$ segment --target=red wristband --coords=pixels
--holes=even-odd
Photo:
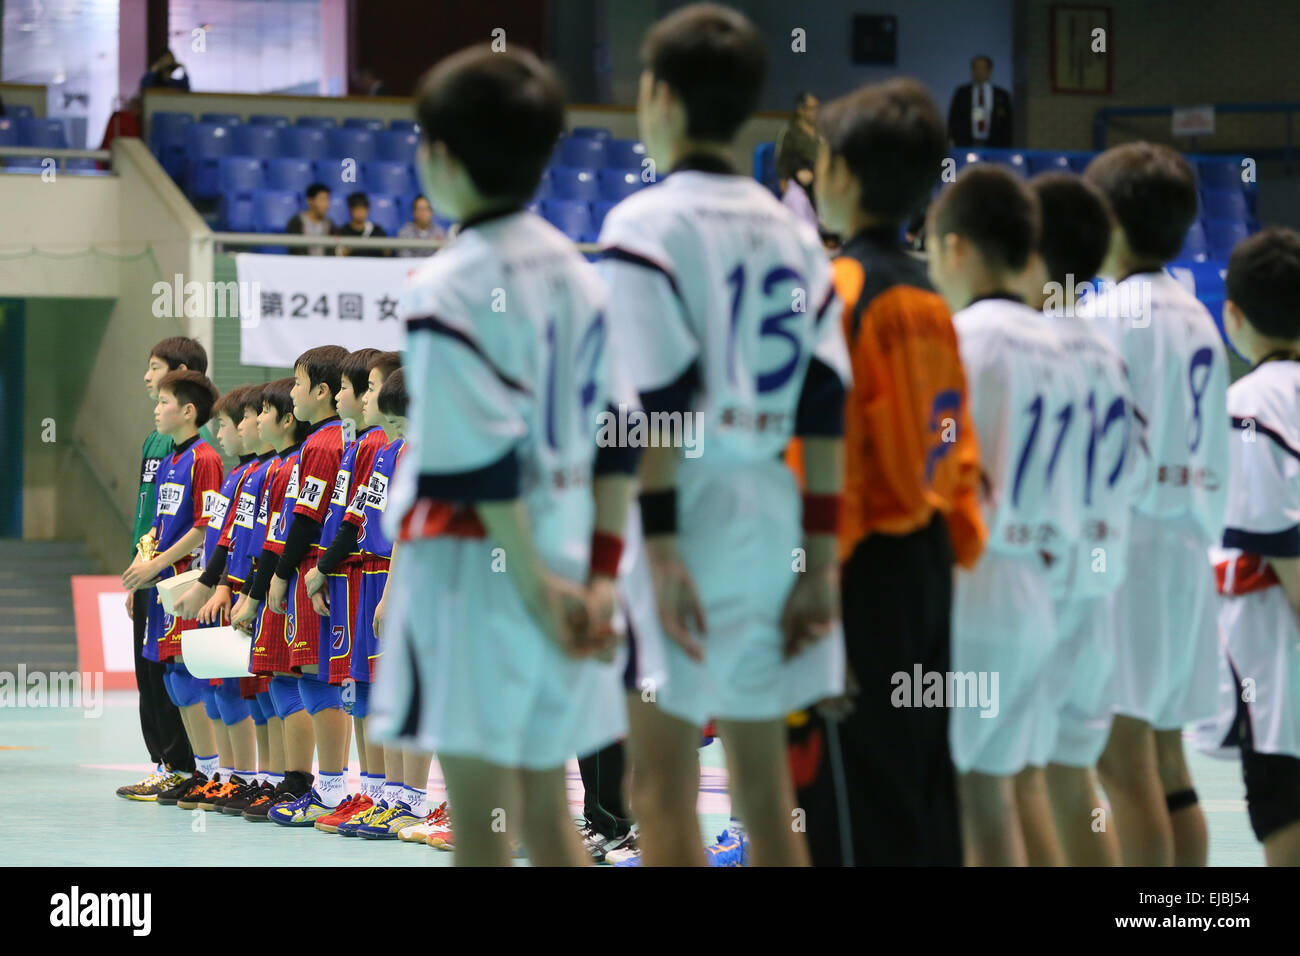
[[[623,548],[623,541],[616,536],[605,532],[596,531],[592,534],[590,567],[592,575],[599,575],[611,578],[616,578]]]
[[[805,533],[834,535],[838,533],[841,496],[837,494],[807,494],[803,494],[803,507],[802,526]]]

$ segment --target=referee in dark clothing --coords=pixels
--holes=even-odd
[[[149,603],[157,598],[156,587],[132,592],[129,608],[133,623],[133,644],[141,730],[151,760],[158,769],[136,784],[121,787],[115,792],[126,799],[154,801],[157,794],[195,771],[194,759],[178,708],[171,700],[164,685],[165,665],[142,657]],[[157,471],[172,450],[173,440],[154,431],[143,442],[139,487],[132,541],[133,547],[152,525],[155,513]],[[207,356],[201,344],[191,338],[173,337],[159,342],[151,352],[145,384],[155,398],[157,382],[169,371],[189,368],[206,374]]]

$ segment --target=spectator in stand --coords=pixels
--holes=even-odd
[[[306,188],[306,208],[304,212],[294,215],[286,225],[285,232],[289,234],[316,236],[328,236],[337,234],[337,230],[328,215],[331,198],[330,190],[323,183],[313,183]],[[326,246],[312,246],[310,247],[290,247],[288,251],[290,255],[326,255]]]
[[[392,95],[388,86],[373,70],[367,67],[363,67],[354,74],[354,87],[358,95],[375,96],[388,96]]]
[[[812,171],[815,167],[818,148],[816,125],[819,103],[814,93],[802,92],[796,97],[795,112],[787,128],[778,135],[775,155],[779,188],[784,196],[789,179],[798,177],[806,192],[811,190]]]
[[[381,227],[368,219],[370,205],[367,195],[359,191],[348,195],[347,202],[351,220],[336,231],[336,235],[359,237],[386,237],[388,233]],[[337,254],[375,257],[390,256],[393,251],[386,249],[351,249],[341,246],[337,250]]]
[[[1011,97],[1008,91],[992,84],[993,60],[986,55],[977,55],[970,61],[971,83],[957,87],[951,102],[948,120],[949,144],[955,147],[981,147],[1006,148],[1012,145],[1013,118]]]
[[[422,193],[414,199],[412,207],[412,220],[401,227],[396,238],[411,239],[445,239],[444,230],[434,220],[434,213],[430,202]],[[436,250],[404,249],[396,251],[399,257],[426,257]]]
[[[168,88],[190,92],[190,81],[183,65],[179,64],[171,50],[167,49],[160,56],[156,58],[140,82],[140,88]]]
[[[138,93],[127,101],[123,107],[112,114],[108,121],[100,147],[101,150],[108,150],[116,137],[140,137],[142,126],[142,100]],[[99,163],[100,168],[107,168],[104,163]]]

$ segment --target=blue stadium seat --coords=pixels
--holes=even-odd
[[[18,133],[17,126],[15,121],[7,118],[0,118],[0,146],[16,146],[18,143]]]
[[[1245,221],[1248,217],[1247,201],[1241,189],[1229,189],[1207,188],[1202,195],[1202,214],[1205,219]]]
[[[225,193],[221,198],[219,205],[219,223],[224,230],[235,232],[259,232],[255,214],[255,198],[252,192]]]
[[[319,159],[327,155],[328,149],[325,131],[319,128],[299,126],[287,126],[280,129],[280,152],[285,156],[311,160]]]
[[[413,192],[418,188],[411,168],[407,163],[377,160],[363,164],[364,170],[363,177],[368,187],[379,193],[398,196]]]
[[[445,233],[449,233],[451,229],[455,224],[454,220],[447,219],[435,214],[434,221]]]
[[[88,158],[71,158],[64,161],[63,168],[70,172],[80,172],[99,171],[98,166],[98,161]]]
[[[305,115],[297,117],[295,125],[302,127],[325,129],[331,129],[337,127],[338,123],[334,117],[324,116],[310,116]]]
[[[248,121],[249,125],[263,125],[276,127],[278,128],[288,126],[290,123],[289,117],[281,114],[251,114]]]
[[[1200,220],[1195,220],[1189,229],[1180,253],[1178,257],[1180,261],[1197,262],[1205,261],[1209,254],[1205,230]]]
[[[1028,151],[1026,155],[1029,174],[1034,175],[1045,172],[1070,172],[1071,168],[1068,156],[1063,153],[1053,153],[1041,151]]]
[[[410,131],[419,132],[419,125],[417,121],[408,119],[394,119],[389,122],[389,130]]]
[[[365,129],[343,127],[327,130],[330,155],[352,158],[361,163],[375,158],[375,137],[372,131]]]
[[[605,142],[606,163],[611,167],[640,169],[646,154],[645,145],[637,140],[617,139],[611,139]]]
[[[151,114],[149,126],[149,145],[155,155],[160,155],[162,149],[168,146],[184,146],[186,142],[186,128],[195,121],[190,113],[159,111]]]
[[[1244,184],[1241,177],[1242,169],[1240,162],[1229,159],[1215,159],[1211,160],[1202,160],[1195,164],[1199,174],[1200,183],[1203,189],[1242,190]]]
[[[754,156],[754,178],[779,197],[779,184],[776,172],[775,155],[775,142],[764,142],[755,147]]]
[[[982,157],[984,161],[998,164],[1008,169],[1022,178],[1027,175],[1027,165],[1025,156],[1022,152],[1012,149],[986,149],[982,150]]]
[[[413,164],[416,160],[416,154],[419,138],[417,133],[409,130],[387,130],[375,132],[375,155],[377,159],[395,161]]]
[[[14,170],[25,170],[39,172],[43,169],[43,161],[44,157],[36,156],[7,156],[3,160],[7,169]]]
[[[331,195],[328,216],[335,226],[341,226],[350,221],[350,214],[346,202],[346,196],[334,190]]]
[[[541,202],[541,215],[574,241],[594,241],[594,230],[589,202],[567,199],[552,199]]]
[[[268,125],[241,125],[233,128],[232,132],[235,152],[243,156],[251,156],[267,159],[280,155],[280,132],[276,127]]]
[[[550,180],[554,196],[559,199],[590,201],[599,197],[598,184],[595,170],[560,166],[553,166],[551,170]]]
[[[267,188],[291,191],[302,195],[308,186],[314,181],[314,170],[311,160],[288,157],[275,157],[266,161],[265,181]]]
[[[343,128],[354,128],[365,129],[375,132],[386,130],[387,125],[384,120],[375,118],[359,117],[349,117],[344,119],[343,124]]]
[[[253,193],[253,223],[256,232],[283,233],[287,224],[293,215],[302,211],[302,202],[299,196],[293,192],[286,190],[263,189]]]
[[[58,119],[29,117],[18,119],[18,145],[54,149],[62,149],[68,146],[66,132],[63,121]]]
[[[610,130],[604,127],[576,127],[568,133],[571,136],[607,140],[612,138]]]
[[[642,183],[639,169],[603,169],[598,171],[599,195],[601,199],[617,202],[642,188]]]
[[[218,176],[220,159],[233,154],[233,138],[230,127],[201,122],[192,124],[186,129],[187,141],[186,187],[192,197],[207,199],[216,198],[220,192]]]
[[[1236,244],[1247,237],[1248,230],[1246,225],[1243,221],[1206,219],[1205,224],[1207,240],[1211,259],[1227,260]]]
[[[344,166],[344,158],[318,159],[313,164],[315,180],[324,184],[337,196],[344,196],[357,191],[366,191],[366,186],[363,167],[359,164],[355,168],[356,180],[351,182],[345,182],[343,178]]]
[[[218,160],[218,188],[221,193],[226,194],[241,192],[250,193],[264,186],[265,172],[262,160],[256,157],[238,156],[227,156]]]
[[[1067,154],[1071,169],[1077,173],[1082,174],[1095,155],[1098,155],[1094,152],[1080,151],[1072,151]]]
[[[33,118],[35,114],[32,107],[25,105],[10,105],[6,107],[6,117],[10,119],[16,119]]]
[[[209,123],[214,123],[226,126],[237,126],[243,124],[243,119],[239,114],[224,112],[206,112],[200,115],[200,122]]]
[[[618,202],[609,200],[596,200],[591,203],[591,207],[593,223],[593,233],[598,236],[606,216]]]
[[[398,231],[407,218],[399,208],[395,196],[388,194],[377,192],[368,195],[370,202],[369,219],[384,229],[389,236],[395,236]]]
[[[606,139],[584,136],[571,136],[561,140],[555,156],[555,163],[561,166],[595,168],[600,168],[606,165],[605,147]]]
[[[413,192],[401,195],[395,197],[400,215],[403,223],[411,220],[413,204],[416,197],[421,194]]]

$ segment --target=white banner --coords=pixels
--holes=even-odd
[[[1172,113],[1172,132],[1174,136],[1185,135],[1212,135],[1215,130],[1215,111],[1213,105],[1207,105],[1183,108],[1173,108]]]
[[[241,293],[241,360],[242,364],[291,368],[297,356],[307,349],[324,345],[338,345],[352,351],[368,346],[382,350],[400,350],[404,343],[404,324],[397,311],[407,278],[423,264],[423,259],[273,255],[245,253],[236,255],[237,274]]]

